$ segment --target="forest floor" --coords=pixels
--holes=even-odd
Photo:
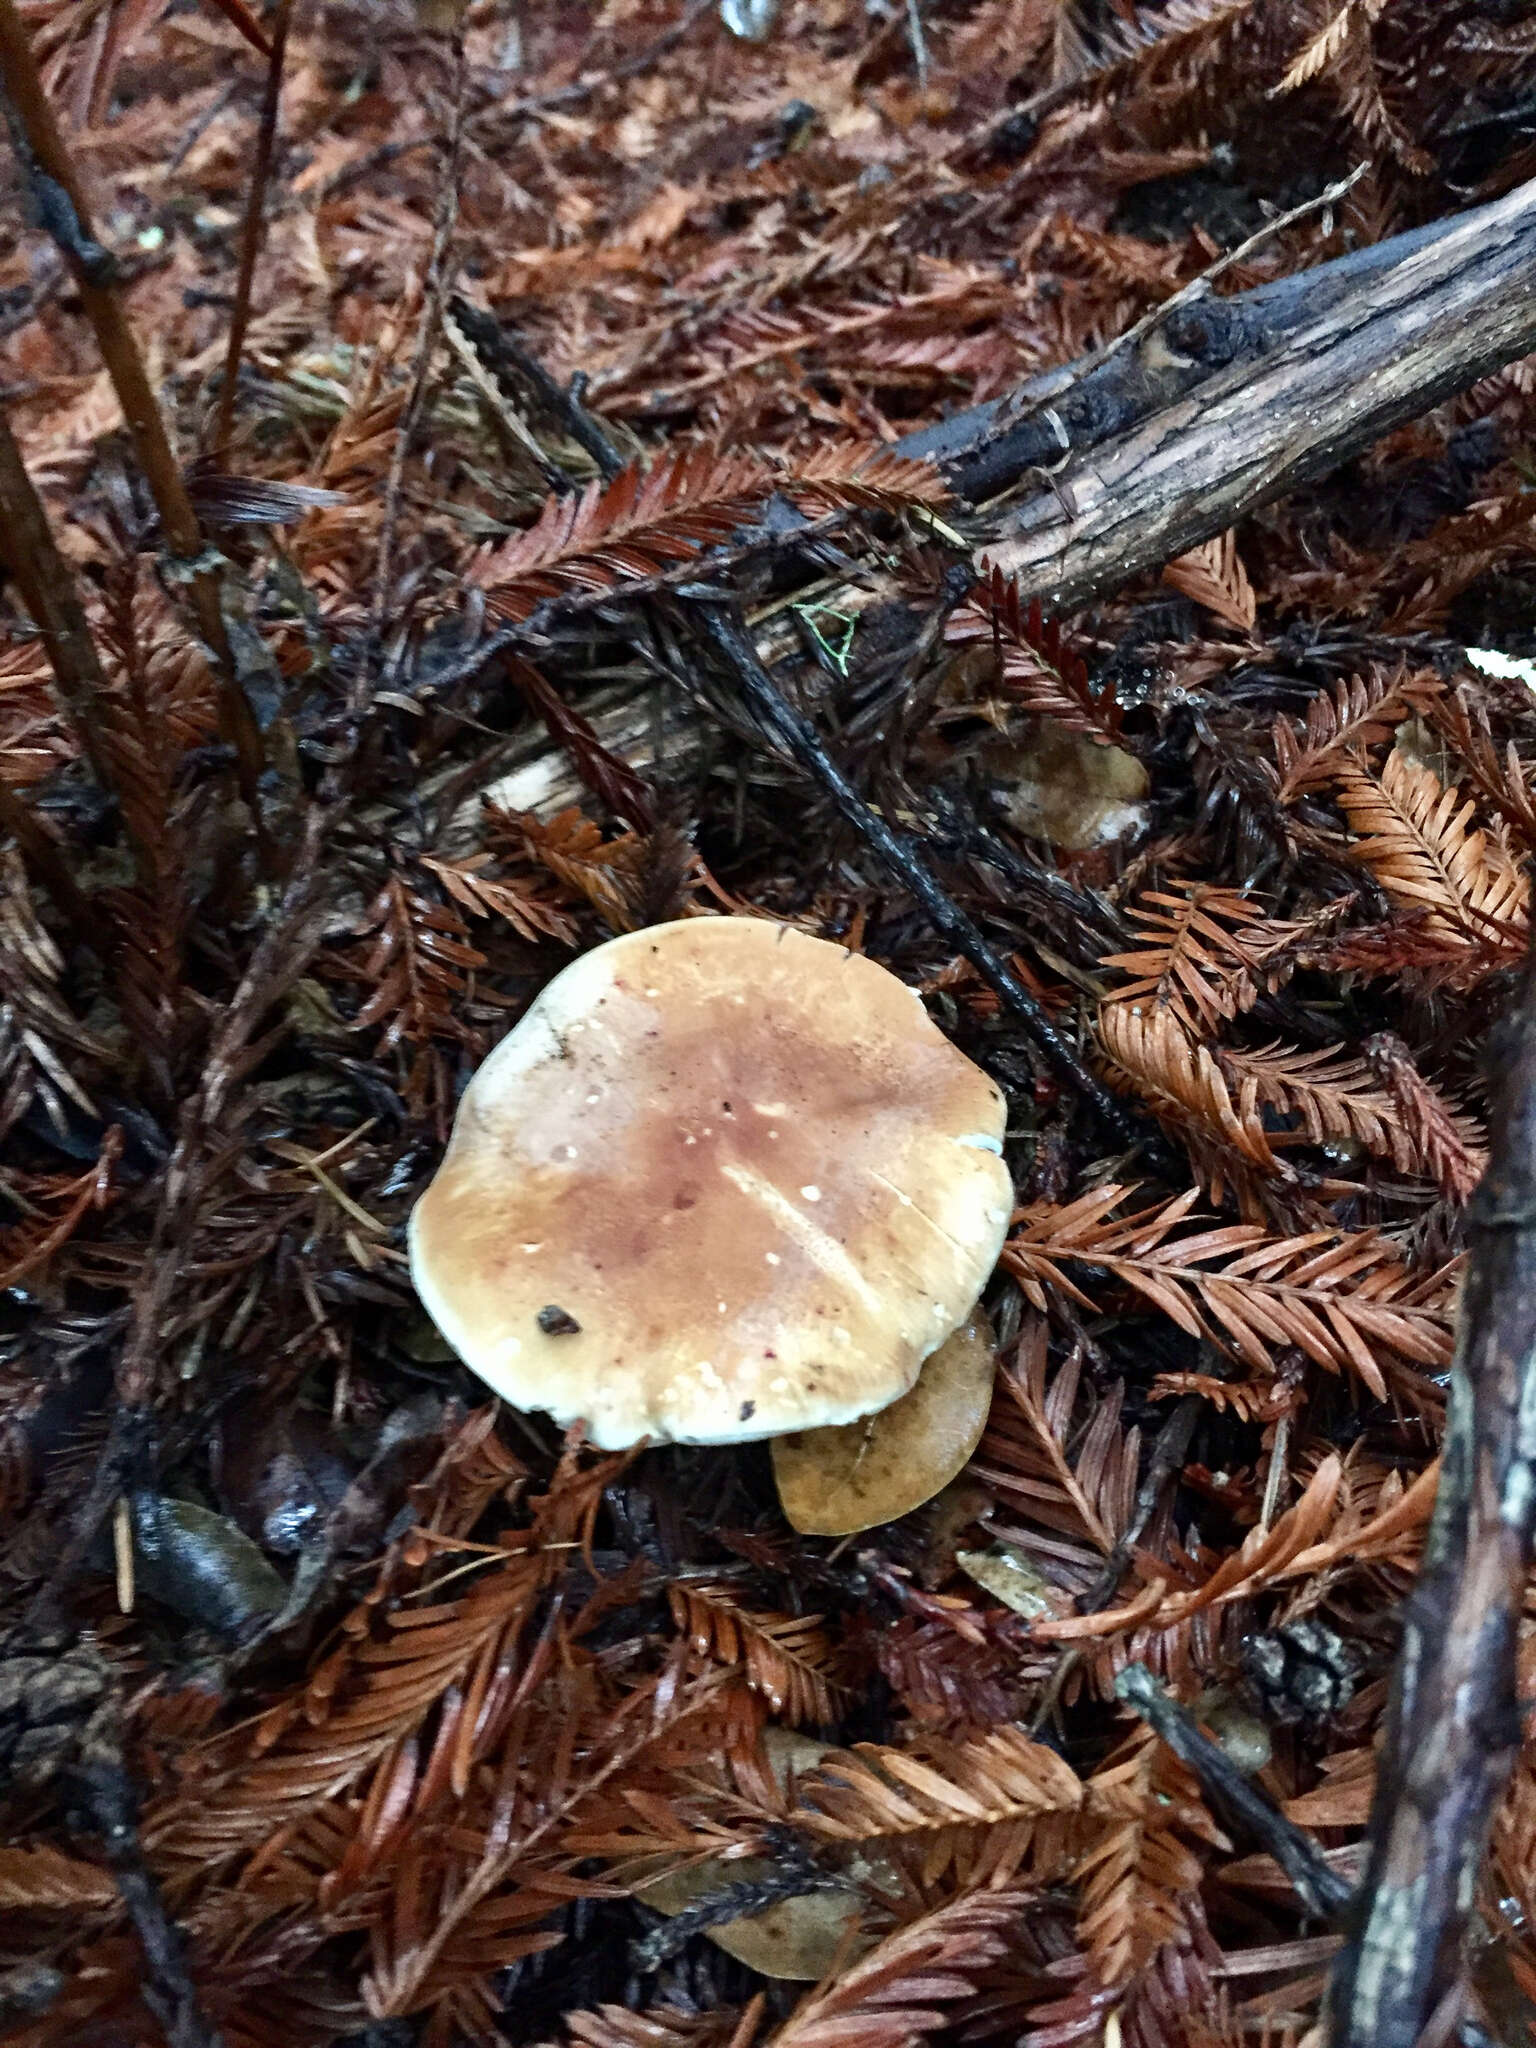
[[[9,156],[0,172],[0,399],[89,633],[54,665],[21,604],[20,487],[0,491],[16,582],[0,590],[0,1774],[0,2028],[26,2048],[295,2048],[565,2042],[596,2048],[904,2048],[922,2042],[1293,2048],[1316,2026],[1341,1927],[1115,1693],[1128,1664],[1147,1665],[1343,1890],[1358,1877],[1400,1623],[1433,1506],[1469,1198],[1487,1161],[1484,1049],[1525,958],[1536,822],[1535,358],[1502,369],[1178,560],[1048,624],[995,578],[945,583],[1007,508],[955,505],[933,471],[888,456],[901,436],[1102,347],[1276,217],[1359,175],[1220,272],[1233,294],[1501,196],[1535,173],[1533,20],[1503,1],[1154,0],[471,0],[311,0],[20,0],[37,65],[187,482],[190,529],[129,442],[80,283]],[[997,1378],[986,1434],[937,1501],[842,1541],[788,1527],[765,1444],[602,1453],[494,1400],[439,1339],[411,1291],[404,1234],[474,1066],[574,953],[649,922],[720,911],[780,919],[889,966],[1006,1091],[1017,1215],[987,1297]],[[736,599],[777,683],[878,813],[899,820],[1067,1049],[1057,1058],[783,749],[697,626],[703,591]],[[1487,2039],[1526,2041],[1536,2004],[1536,1733],[1516,1756],[1476,1898],[1467,1996]],[[281,67],[258,250],[245,231],[276,39]],[[1520,1622],[1521,1699],[1536,1697],[1536,1640]],[[167,573],[177,531],[220,551]]]

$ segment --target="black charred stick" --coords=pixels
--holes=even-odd
[[[1352,1894],[1349,1883],[1329,1866],[1312,1837],[1287,1819],[1244,1777],[1222,1749],[1201,1732],[1191,1715],[1168,1696],[1159,1682],[1143,1664],[1131,1664],[1116,1677],[1115,1691],[1195,1774],[1219,1817],[1229,1820],[1276,1860],[1311,1913],[1334,1920],[1346,1907]]]
[[[140,1986],[141,1997],[162,2026],[169,2048],[222,2048],[222,2035],[202,2011],[188,1970],[183,1936],[168,1911],[158,1883],[145,1860],[140,1839],[138,1798],[110,1712],[92,1717],[72,1774],[84,1822],[98,1834],[143,1954],[145,1969]]]
[[[548,417],[560,424],[591,458],[606,482],[611,482],[626,465],[622,454],[583,401],[588,379],[580,373],[573,377],[569,388],[563,387],[514,331],[457,294],[448,301],[448,311],[491,374],[500,378],[509,371]]]
[[[743,697],[771,740],[820,783],[841,815],[920,905],[934,927],[962,953],[1009,1011],[1018,1018],[1061,1080],[1088,1103],[1099,1123],[1121,1145],[1150,1147],[1159,1142],[1142,1129],[1083,1063],[1067,1039],[974,922],[942,888],[915,843],[897,832],[857,793],[809,723],[789,705],[759,658],[755,645],[734,611],[708,601],[691,604],[690,615],[731,671]]]

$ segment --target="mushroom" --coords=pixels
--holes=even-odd
[[[770,1450],[781,1505],[790,1524],[800,1533],[837,1536],[860,1532],[904,1515],[935,1497],[967,1463],[985,1429],[994,1383],[994,1337],[984,1314],[978,1307],[924,1364],[914,1387],[888,1407],[855,1423],[775,1437]]]
[[[461,1359],[514,1405],[585,1423],[590,1441],[612,1450],[642,1439],[728,1443],[849,1421],[894,1402],[974,1305],[1000,1250],[1012,1206],[1001,1153],[1005,1106],[999,1089],[941,1035],[914,992],[871,960],[795,930],[750,918],[695,918],[623,935],[581,957],[555,979],[479,1069],[463,1096],[444,1163],[410,1217],[411,1270],[422,1301]]]

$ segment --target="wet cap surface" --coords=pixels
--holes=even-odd
[[[763,920],[698,918],[622,936],[584,956],[553,981],[470,1082],[442,1168],[411,1216],[412,1272],[425,1306],[465,1362],[515,1405],[586,1423],[592,1441],[609,1449],[651,1438],[722,1443],[851,1420],[897,1399],[975,1302],[1003,1243],[1013,1196],[1000,1155],[1005,1110],[999,1089],[943,1037],[912,990],[863,956]]]

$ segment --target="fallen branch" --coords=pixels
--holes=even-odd
[[[1489,1055],[1492,1163],[1466,1214],[1471,1249],[1435,1512],[1417,1585],[1404,1611],[1404,1631],[1368,1834],[1365,1873],[1328,1995],[1331,2048],[1412,2048],[1435,2022],[1449,2033],[1461,2001],[1462,1950],[1492,1818],[1520,1745],[1515,1645],[1536,1528],[1536,971],[1531,966],[1514,1012],[1498,1027]]]
[[[1536,255],[1536,181],[1496,202],[1228,300],[1185,295],[1131,347],[1049,373],[1001,400],[902,441],[897,452],[937,461],[958,494],[976,504],[1036,483],[1008,505],[999,540],[987,552],[1032,595],[1069,610],[1198,545],[1284,493],[1333,469],[1397,426],[1536,348],[1536,299],[1529,286]]]

